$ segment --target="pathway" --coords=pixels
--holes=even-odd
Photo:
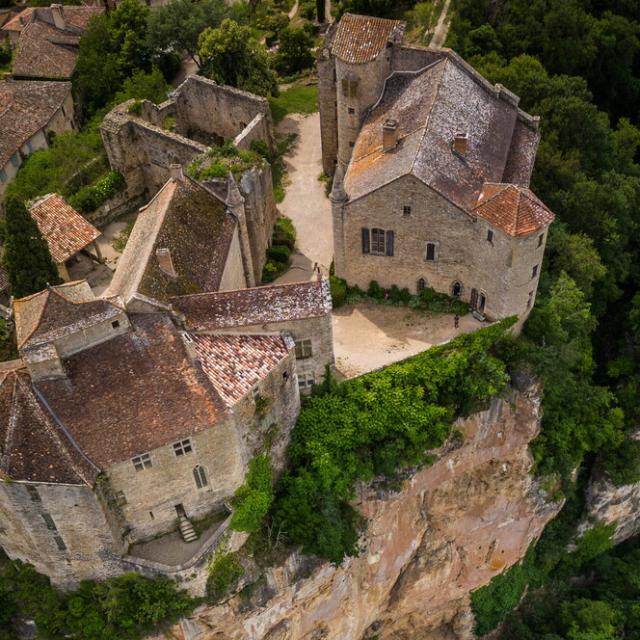
[[[330,201],[325,194],[325,186],[318,179],[322,171],[320,132],[320,120],[318,112],[310,115],[290,114],[278,125],[277,132],[282,135],[296,133],[298,137],[292,153],[285,158],[287,173],[286,195],[283,201],[278,207],[281,213],[292,219],[297,232],[297,251],[293,257],[292,266],[286,273],[275,281],[279,283],[306,280],[312,278],[314,262],[321,266],[323,272],[327,275],[333,256],[333,243],[331,209]]]
[[[434,48],[438,48],[442,47],[446,39],[450,22],[448,14],[451,2],[451,0],[445,0],[445,2],[434,31],[434,34],[430,42],[430,47]]]

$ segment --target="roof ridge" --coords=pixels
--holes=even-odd
[[[496,185],[496,186],[500,185],[504,185],[502,189],[501,189],[485,200],[481,203],[477,203],[473,208],[472,211],[483,206],[492,201],[497,197],[503,193],[510,185],[510,183],[498,183],[486,182],[482,185]],[[482,188],[480,192],[482,194]]]
[[[239,288],[237,289],[203,292],[191,294],[187,294],[180,296],[172,296],[172,299],[179,298],[193,298],[203,296],[207,296],[223,294],[230,294],[234,293],[258,290],[266,290],[278,288],[290,287],[294,285],[318,285],[322,280],[310,280],[282,283],[276,283],[267,285]]]
[[[37,319],[28,335],[24,337],[24,339],[16,346],[19,348],[25,344],[34,334],[41,323],[45,308],[47,306],[50,292],[50,288],[48,288],[29,297],[35,299],[35,296],[42,295],[46,296],[44,301],[39,311]],[[26,300],[28,298],[24,298],[18,301]]]

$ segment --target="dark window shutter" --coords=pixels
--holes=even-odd
[[[349,96],[349,81],[346,79],[342,79],[342,93],[345,97]]]
[[[361,228],[362,238],[362,250],[363,254],[370,254],[370,233],[368,228]]]
[[[386,231],[386,256],[394,256],[394,231]]]

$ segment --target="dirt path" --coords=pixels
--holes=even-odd
[[[435,345],[447,342],[458,335],[475,331],[485,325],[479,322],[470,314],[460,318],[460,327],[455,329],[453,315],[428,313],[404,307],[389,306],[370,303],[360,303],[356,305],[348,305],[334,310],[332,319],[336,362],[336,369],[344,378],[351,378],[401,360],[424,351]]]
[[[325,194],[324,184],[317,180],[322,171],[319,113],[309,115],[293,114],[287,117],[279,124],[277,129],[280,134],[296,133],[298,137],[296,145],[291,155],[286,157],[287,181],[285,198],[279,206],[280,212],[292,219],[297,232],[297,252],[293,257],[293,263],[289,271],[279,278],[276,282],[290,282],[311,279],[314,262],[318,263],[324,273],[328,273],[333,255],[333,239],[330,201]]]
[[[430,47],[437,48],[442,47],[446,39],[449,27],[450,21],[448,18],[448,14],[451,2],[451,0],[445,0],[445,3],[443,7],[434,31],[434,34],[430,42]]]
[[[289,20],[292,20],[298,11],[299,5],[299,1],[297,0],[296,1],[294,5],[288,13],[288,16]]]

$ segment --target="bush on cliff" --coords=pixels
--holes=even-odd
[[[505,363],[495,355],[495,346],[512,322],[508,320],[474,334],[462,336],[445,346],[435,348],[384,369],[341,384],[329,394],[312,396],[301,413],[288,450],[290,467],[277,486],[277,497],[273,512],[275,523],[293,543],[302,545],[306,551],[339,563],[344,556],[356,553],[359,518],[350,503],[355,494],[355,482],[377,476],[393,477],[404,469],[428,463],[428,450],[442,444],[448,438],[454,418],[474,412],[504,390],[508,382]]]

